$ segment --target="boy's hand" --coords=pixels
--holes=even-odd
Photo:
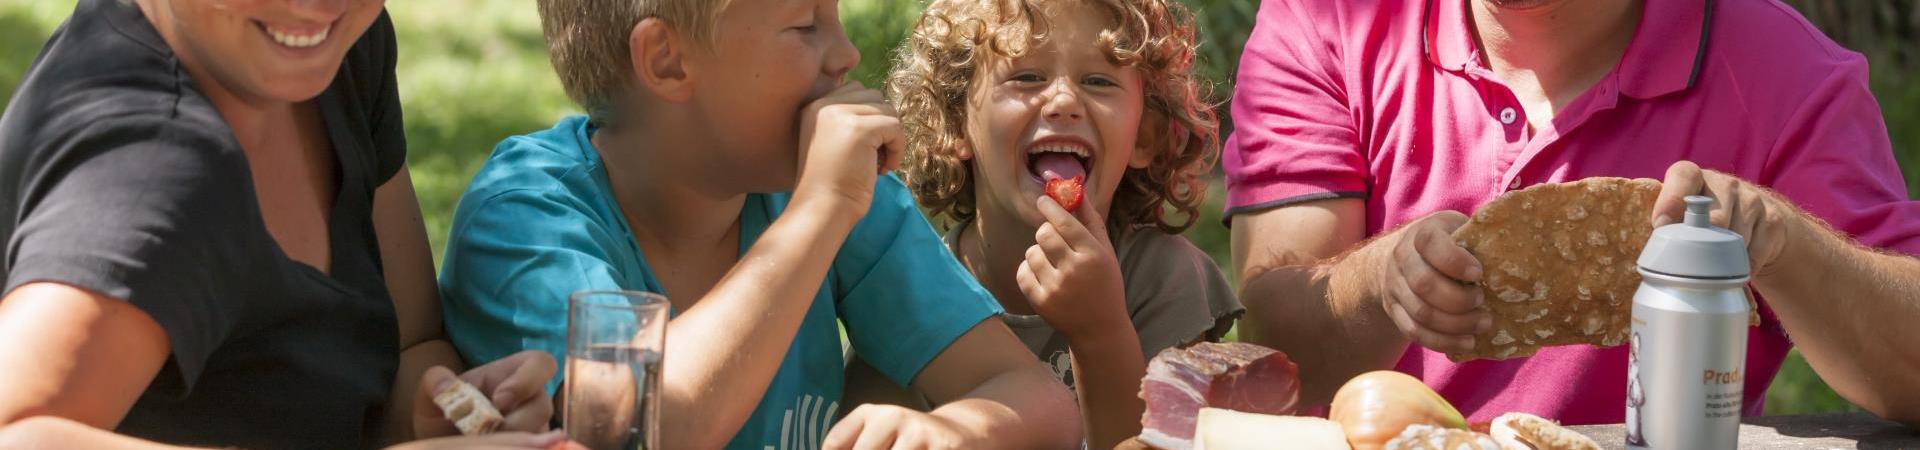
[[[558,367],[552,356],[541,351],[529,349],[472,369],[457,377],[471,384],[487,395],[504,419],[499,431],[545,432],[553,415],[553,402],[545,390],[546,382],[553,377]],[[445,384],[453,382],[454,374],[444,367],[432,367],[422,375],[415,399],[413,423],[416,439],[458,435],[459,431],[434,402],[433,397]]]
[[[1036,230],[1035,245],[1027,249],[1025,261],[1019,266],[1016,280],[1036,312],[1051,326],[1074,342],[1097,335],[1114,326],[1132,326],[1125,310],[1124,286],[1115,251],[1108,240],[1103,218],[1091,207],[1080,207],[1077,218],[1048,196],[1041,196],[1037,201],[1038,208],[1047,221]]]
[[[800,172],[794,195],[796,201],[801,199],[842,200],[847,203],[841,207],[863,214],[871,203],[872,189],[878,175],[892,170],[899,165],[905,144],[903,129],[896,111],[879,91],[866,88],[857,82],[849,82],[810,104],[802,111],[800,134]]]
[[[820,447],[831,450],[852,449],[975,449],[989,447],[984,439],[965,432],[960,425],[949,419],[895,405],[868,404],[857,407],[831,429]]]

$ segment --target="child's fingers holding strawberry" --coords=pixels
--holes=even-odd
[[[1060,290],[1058,283],[1060,278],[1052,264],[1046,257],[1044,251],[1037,246],[1030,246],[1024,254],[1024,260],[1016,271],[1016,280],[1023,293],[1038,310],[1040,304],[1048,302],[1039,299],[1053,298],[1053,293]]]
[[[1072,255],[1075,249],[1062,234],[1059,227],[1049,222],[1041,225],[1035,234],[1035,244],[1034,248],[1042,251],[1044,257],[1054,260],[1068,260]]]
[[[1067,209],[1050,196],[1045,196],[1038,200],[1037,207],[1047,222],[1041,228],[1046,229],[1048,224],[1052,226],[1052,230],[1073,252],[1088,253],[1096,253],[1101,250],[1112,253],[1111,245],[1106,238],[1104,220],[1094,208],[1079,208],[1073,211]],[[1038,230],[1035,242],[1041,241]]]
[[[1091,336],[1108,326],[1130,326],[1124,305],[1124,295],[1118,263],[1113,250],[1102,233],[1098,236],[1050,198],[1043,197],[1037,201],[1039,208],[1048,221],[1035,232],[1036,243],[1027,250],[1026,259],[1016,280],[1038,314],[1052,326],[1072,340],[1084,336]]]

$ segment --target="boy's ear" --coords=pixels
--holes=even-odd
[[[687,68],[688,44],[668,23],[658,18],[645,18],[634,27],[629,37],[630,59],[636,87],[645,90],[666,101],[677,103],[686,102],[692,95],[694,80]]]
[[[1135,147],[1129,159],[1128,167],[1136,169],[1142,169],[1150,166],[1158,153],[1167,150],[1170,137],[1177,134],[1175,128],[1169,125],[1169,122],[1164,114],[1149,110],[1141,114],[1140,127],[1135,143]]]

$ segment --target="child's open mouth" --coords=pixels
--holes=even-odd
[[[1085,176],[1087,164],[1091,154],[1091,146],[1081,140],[1069,138],[1055,138],[1038,141],[1028,147],[1028,169],[1040,184],[1056,179],[1069,179]]]

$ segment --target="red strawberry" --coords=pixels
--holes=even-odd
[[[1076,176],[1069,179],[1054,178],[1047,181],[1045,185],[1045,193],[1070,213],[1075,212],[1084,201],[1084,176]]]

